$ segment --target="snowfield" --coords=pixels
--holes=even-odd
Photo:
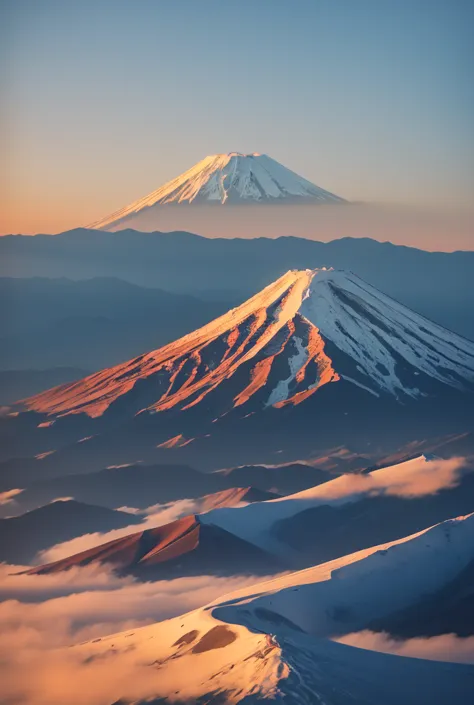
[[[215,613],[225,620],[239,621],[238,614],[258,613],[259,609],[275,611],[305,631],[319,637],[330,637],[362,629],[371,621],[416,603],[424,596],[434,593],[455,578],[473,560],[474,544],[474,513],[468,516],[446,521],[413,535],[395,541],[365,549],[338,559],[257,585],[252,586],[250,605],[247,589],[229,597]]]

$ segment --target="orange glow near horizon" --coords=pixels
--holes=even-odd
[[[397,205],[363,204],[308,206],[255,205],[249,206],[225,205],[216,206],[162,206],[158,220],[153,218],[152,224],[130,225],[132,229],[144,231],[157,230],[164,232],[185,231],[208,237],[242,238],[291,236],[326,242],[344,237],[368,237],[376,240],[433,251],[474,250],[474,210],[421,208]],[[0,219],[0,236],[10,234],[34,235],[39,234],[55,234],[84,226],[101,210],[86,207],[77,217],[71,216],[72,206],[53,199],[35,209],[34,205],[24,208],[10,201],[2,205]],[[125,222],[120,228],[127,229]]]

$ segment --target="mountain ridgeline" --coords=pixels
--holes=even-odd
[[[113,233],[82,229],[77,229],[54,236],[7,236],[0,238],[0,275],[7,277],[32,277],[67,278],[77,280],[98,277],[114,277],[141,287],[160,288],[170,292],[236,305],[279,277],[289,269],[333,267],[352,271],[367,282],[421,314],[462,335],[474,339],[474,324],[470,312],[474,307],[474,252],[430,252],[364,239],[345,238],[326,243],[299,238],[211,239],[184,232],[158,232],[148,233],[126,230]]]

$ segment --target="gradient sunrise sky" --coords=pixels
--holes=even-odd
[[[3,70],[0,87],[3,99],[4,183],[0,233],[57,232],[95,220],[153,190],[209,154],[232,151],[265,152],[308,179],[348,199],[432,207],[469,208],[474,190],[474,84],[472,80],[474,5],[470,0],[127,0],[1,0],[1,43]]]

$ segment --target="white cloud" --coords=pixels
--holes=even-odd
[[[408,657],[439,661],[474,664],[474,636],[466,637],[460,637],[455,634],[446,634],[429,637],[420,637],[404,640],[396,639],[383,632],[379,633],[365,630],[345,635],[334,640],[354,647]]]
[[[467,471],[465,458],[459,457],[454,457],[450,459],[434,459],[427,462],[422,456],[407,462],[365,474],[346,474],[330,482],[320,486],[318,496],[322,499],[335,499],[350,498],[358,494],[377,495],[388,495],[408,498],[412,498],[435,494],[441,490],[454,487],[459,483],[463,470]]]

